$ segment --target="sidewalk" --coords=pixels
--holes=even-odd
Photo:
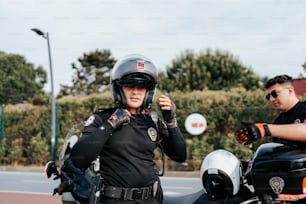
[[[38,203],[42,204],[61,204],[61,198],[60,196],[42,195],[38,194],[18,193],[6,193],[0,192],[0,203],[3,204],[16,204],[20,203],[25,204],[34,204]]]
[[[200,178],[200,172],[198,171],[165,171],[165,172],[164,176],[167,177],[189,177]]]

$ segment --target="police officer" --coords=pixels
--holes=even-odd
[[[273,141],[287,145],[294,145],[299,146],[306,147],[306,101],[300,101],[296,95],[293,84],[293,78],[287,75],[278,75],[268,80],[265,86],[267,92],[266,99],[276,110],[280,110],[281,112],[275,120],[273,124],[261,123],[247,124],[241,129],[236,132],[236,138],[239,143],[244,143],[248,144],[256,140],[267,136],[271,136]]]
[[[158,73],[154,64],[148,59],[141,55],[129,55],[116,63],[110,75],[110,90],[116,107],[104,110],[98,110],[91,116],[87,120],[81,137],[73,147],[70,157],[73,165],[83,171],[88,168],[95,159],[100,155],[100,172],[103,179],[100,192],[100,197],[101,203],[140,203],[149,204],[162,203],[162,193],[154,161],[154,151],[159,144],[163,149],[166,155],[175,161],[180,162],[184,162],[186,158],[186,145],[182,134],[177,124],[175,110],[175,105],[168,96],[162,95],[159,100],[159,104],[164,120],[159,119],[155,119],[151,116],[150,111],[158,79]]]

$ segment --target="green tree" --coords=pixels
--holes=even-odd
[[[23,147],[22,142],[23,144],[23,138],[19,137],[21,138],[16,138],[11,142],[10,147],[11,147],[9,152],[8,156],[11,162],[13,162],[15,165],[18,164],[18,161],[21,161],[23,156]]]
[[[72,68],[75,72],[72,81],[73,85],[71,87],[66,85],[61,86],[60,96],[71,95],[69,94],[78,95],[88,95],[92,93],[98,93],[103,91],[109,84],[109,77],[110,71],[116,62],[115,58],[112,55],[110,50],[95,50],[95,51],[83,54],[83,56],[78,59],[80,66],[77,66],[76,63],[72,63]]]
[[[6,139],[4,136],[0,142],[1,142],[0,145],[0,157],[1,158],[5,158],[4,157],[6,154]],[[1,163],[2,165],[1,160],[2,159],[0,159],[0,165]]]
[[[42,137],[40,133],[39,132],[36,136],[32,136],[30,139],[30,143],[27,147],[25,151],[28,158],[31,160],[30,163],[35,164],[43,165],[46,160],[50,157],[49,153],[48,142],[46,138]]]
[[[241,86],[249,90],[255,89],[260,87],[260,78],[251,69],[244,66],[234,56],[227,52],[223,52],[219,50],[213,51],[207,48],[206,52],[202,52],[199,54],[195,54],[192,50],[187,50],[181,54],[178,58],[174,59],[171,66],[167,66],[166,73],[160,73],[160,89],[170,91],[180,90],[184,91],[201,90],[206,88],[212,90],[230,89],[231,88]]]
[[[40,66],[35,68],[33,64],[26,61],[26,60],[23,56],[15,54],[7,54],[0,51],[0,104],[5,103],[10,103],[14,104],[23,102],[32,98],[37,95],[41,95],[44,93],[43,90],[44,84],[46,83],[47,75],[45,70]]]

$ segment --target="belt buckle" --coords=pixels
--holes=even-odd
[[[126,200],[144,200],[145,198],[145,194],[146,190],[145,192],[146,189],[138,188],[129,188],[131,189],[126,189],[127,191],[125,192],[125,196]]]
[[[132,198],[136,200],[144,200],[144,190],[142,189],[136,188],[132,188],[131,191]]]

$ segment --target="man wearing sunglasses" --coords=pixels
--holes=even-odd
[[[247,124],[241,129],[235,132],[236,138],[239,143],[249,144],[258,139],[262,138],[266,136],[272,136],[274,142],[290,145],[306,146],[306,101],[299,101],[296,95],[293,84],[293,78],[287,75],[278,75],[273,78],[269,79],[265,85],[267,93],[266,98],[269,103],[276,109],[281,111],[280,115],[276,118],[273,124],[261,123],[255,123]]]

